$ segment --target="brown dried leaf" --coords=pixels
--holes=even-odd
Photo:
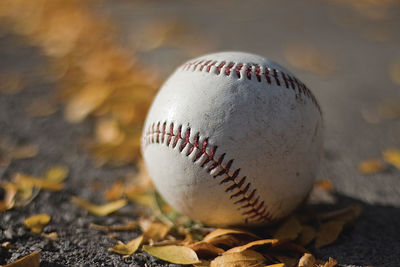
[[[121,199],[116,201],[110,202],[106,204],[102,205],[95,205],[83,199],[76,197],[72,197],[71,200],[73,203],[85,209],[91,213],[98,216],[105,216],[118,210],[125,206],[128,202],[124,199]]]
[[[296,239],[302,230],[302,226],[300,222],[299,222],[297,218],[292,216],[288,219],[279,227],[274,236],[275,239],[286,240],[292,240]]]
[[[170,229],[170,226],[158,222],[154,222],[144,227],[142,223],[143,236],[144,242],[156,242],[165,238]]]
[[[370,160],[366,160],[360,163],[358,167],[359,172],[363,174],[369,174],[383,171],[387,168],[386,167],[385,163],[378,159],[368,159]]]
[[[138,249],[141,244],[143,240],[143,235],[140,235],[126,244],[123,243],[119,241],[118,242],[116,245],[111,248],[107,249],[110,251],[121,255],[131,255]]]
[[[398,149],[385,149],[387,150],[383,151],[383,156],[385,161],[393,165],[397,168],[400,169],[400,150]]]
[[[1,185],[5,191],[5,195],[3,200],[0,201],[0,213],[2,212],[10,209],[13,208],[13,207],[15,203],[15,197],[17,193],[17,186],[11,183],[5,183]]]
[[[282,263],[276,263],[278,264],[267,265],[264,267],[286,267],[286,264]]]
[[[40,265],[40,251],[36,251],[15,261],[4,266],[2,267],[39,267]]]
[[[334,267],[338,265],[336,264],[338,264],[336,260],[330,257],[329,258],[328,262],[325,263],[323,267]]]
[[[307,225],[303,225],[302,231],[299,236],[297,241],[300,245],[305,246],[307,245],[315,239],[317,233],[313,227]]]
[[[53,232],[49,233],[41,233],[41,237],[42,236],[46,238],[51,240],[56,241],[58,240],[58,236],[57,232]]]
[[[306,253],[300,258],[298,265],[298,267],[314,267],[315,265],[315,258],[312,254]]]
[[[213,267],[232,267],[232,266],[236,267],[259,266],[263,266],[263,265],[266,261],[266,259],[259,253],[252,250],[246,250],[241,252],[231,253],[224,254],[216,258],[212,261],[211,262],[210,266]]]
[[[346,222],[342,220],[333,220],[328,222],[321,225],[316,237],[315,246],[318,249],[325,246],[329,245],[336,241],[343,228]]]
[[[293,267],[297,266],[298,260],[297,258],[289,257],[285,255],[279,254],[273,254],[273,255],[279,262],[283,263],[285,267]]]
[[[125,186],[126,186],[123,182],[119,181],[115,182],[114,182],[110,189],[105,192],[105,198],[109,201],[120,199],[123,195],[125,190]]]
[[[224,250],[213,245],[209,243],[205,242],[197,242],[195,243],[188,246],[188,247],[194,250],[199,257],[203,259],[208,259],[218,257],[216,256],[220,255],[225,252]]]
[[[270,246],[278,243],[280,241],[277,239],[264,239],[262,240],[258,240],[248,243],[244,245],[232,248],[225,252],[225,254],[231,253],[235,253],[242,252],[248,249],[253,248],[257,246],[261,246],[268,245]]]
[[[213,240],[222,236],[227,235],[242,235],[246,236],[250,238],[256,239],[260,239],[258,236],[250,232],[242,230],[232,229],[228,229],[218,228],[205,236],[202,241],[206,242],[213,243]]]
[[[24,223],[26,227],[27,227],[34,233],[41,233],[44,226],[48,224],[49,223],[51,219],[50,216],[44,213],[42,214],[38,214],[25,219]]]
[[[180,264],[194,264],[200,262],[195,252],[191,249],[187,247],[183,246],[170,245],[166,246],[158,246],[144,245],[143,250],[149,254],[155,257],[171,263]]]
[[[51,182],[58,183],[59,183],[63,182],[68,176],[69,171],[67,167],[60,165],[55,165],[45,171],[44,180]]]

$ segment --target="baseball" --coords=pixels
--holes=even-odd
[[[191,60],[179,67],[169,78],[158,92],[147,116],[142,137],[142,152],[145,162],[156,188],[169,204],[177,210],[208,225],[219,226],[257,226],[269,224],[290,214],[307,196],[313,185],[322,154],[322,116],[320,108],[312,92],[290,72],[274,62],[257,55],[239,52],[222,52],[202,56]]]

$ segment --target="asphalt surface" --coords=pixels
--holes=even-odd
[[[391,80],[388,71],[389,65],[400,56],[399,43],[400,7],[390,7],[383,18],[368,18],[348,6],[325,1],[287,1],[222,1],[218,3],[175,1],[142,2],[138,4],[127,1],[110,2],[97,6],[98,12],[108,15],[120,31],[121,42],[127,47],[134,47],[134,36],[154,19],[166,19],[178,21],[193,30],[190,34],[192,42],[202,44],[193,54],[225,50],[238,50],[256,53],[278,62],[297,75],[315,94],[323,110],[325,127],[325,158],[319,179],[332,179],[338,194],[337,207],[356,202],[364,206],[364,211],[353,229],[345,232],[335,244],[316,251],[316,255],[325,259],[332,257],[346,265],[400,266],[400,170],[393,168],[385,172],[369,175],[360,174],[356,166],[366,158],[381,157],[381,150],[388,148],[400,148],[400,120],[385,120],[377,124],[368,123],[362,116],[362,109],[372,109],[383,102],[400,98],[400,87]],[[72,125],[64,121],[61,112],[42,118],[27,117],[24,109],[33,99],[54,92],[55,83],[35,78],[35,70],[46,67],[46,59],[39,50],[28,45],[26,40],[12,34],[3,34],[0,38],[0,72],[12,69],[33,77],[25,89],[14,95],[0,95],[0,136],[6,136],[14,143],[34,143],[40,146],[39,155],[32,159],[15,161],[8,169],[0,171],[1,179],[7,179],[15,170],[39,175],[52,164],[59,163],[69,166],[71,171],[66,190],[56,194],[42,193],[27,207],[2,213],[0,217],[0,243],[10,240],[17,248],[9,251],[0,248],[0,265],[10,262],[33,250],[42,249],[42,266],[143,266],[146,262],[149,267],[165,264],[141,252],[128,259],[107,252],[107,248],[115,243],[107,237],[87,228],[91,222],[113,224],[134,218],[135,208],[131,205],[123,209],[118,215],[105,219],[96,218],[79,209],[68,201],[71,195],[77,195],[95,200],[100,198],[89,186],[95,182],[106,188],[112,181],[130,171],[134,167],[112,168],[96,168],[87,153],[80,148],[80,142],[91,134],[91,121]],[[326,75],[321,75],[293,66],[285,55],[285,47],[309,43],[334,63],[334,71]],[[173,47],[142,53],[144,62],[161,70],[165,76],[188,57]],[[45,232],[58,231],[59,241],[48,241],[31,234],[23,227],[23,218],[41,212],[50,213],[53,221],[45,228]],[[138,233],[123,233],[122,239],[127,241]]]

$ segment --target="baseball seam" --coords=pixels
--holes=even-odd
[[[212,73],[226,77],[230,76],[234,76],[238,79],[245,77],[249,80],[254,80],[258,82],[263,82],[264,79],[267,84],[274,84],[279,87],[286,87],[287,89],[291,89],[298,95],[303,95],[310,99],[317,108],[320,113],[322,113],[321,109],[315,97],[307,86],[295,77],[275,68],[272,68],[268,66],[263,66],[253,63],[246,63],[227,61],[208,60],[204,59],[186,63],[181,66],[181,71],[186,71]]]
[[[224,158],[227,153],[223,153],[217,160],[215,154],[218,147],[214,145],[210,150],[209,137],[202,137],[198,131],[193,137],[189,126],[182,136],[182,125],[179,125],[176,131],[174,122],[169,123],[165,122],[161,123],[160,121],[151,124],[148,128],[146,133],[143,137],[143,148],[150,144],[163,144],[174,149],[177,145],[181,154],[186,147],[186,156],[194,155],[193,159],[193,163],[200,162],[200,166],[204,169],[215,179],[219,177],[219,185],[223,185],[227,186],[224,191],[230,194],[230,199],[234,201],[233,203],[238,206],[238,209],[244,217],[246,223],[250,221],[267,222],[273,221],[273,218],[266,209],[265,202],[261,201],[256,189],[250,190],[251,184],[245,175],[239,179],[240,168],[231,172],[231,167],[234,160],[231,159],[224,164]]]

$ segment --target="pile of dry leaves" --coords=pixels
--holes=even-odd
[[[89,5],[77,0],[41,0],[37,1],[15,0],[1,0],[0,5],[0,18],[8,23],[16,33],[24,35],[35,45],[39,46],[52,61],[52,74],[59,82],[61,88],[58,101],[64,104],[65,119],[72,123],[81,122],[90,115],[94,121],[94,139],[86,145],[94,154],[99,165],[107,163],[120,164],[139,162],[139,140],[142,122],[159,82],[154,70],[150,71],[136,60],[132,51],[126,51],[116,42],[109,22],[94,15]],[[307,206],[280,223],[263,229],[235,229],[209,228],[176,213],[155,192],[143,167],[139,167],[139,171],[135,178],[117,182],[105,193],[105,205],[96,205],[77,196],[71,198],[72,202],[98,216],[107,216],[132,202],[144,207],[141,218],[124,225],[90,225],[93,229],[110,234],[110,239],[119,237],[108,232],[139,230],[140,234],[135,239],[119,241],[108,251],[128,257],[141,250],[165,261],[180,264],[192,264],[196,266],[321,266],[328,267],[338,265],[334,259],[323,261],[314,257],[310,251],[332,244],[344,229],[352,225],[361,212],[360,206],[354,205],[340,210],[317,213]],[[52,166],[40,178],[16,172],[10,181],[0,183],[5,193],[0,203],[0,212],[28,204],[43,190],[58,191],[63,189],[69,170],[64,166]],[[313,49],[305,60],[296,56],[296,50],[289,47],[284,54],[294,65],[313,71],[316,65],[326,65],[331,66],[321,74],[326,75],[334,71],[334,63],[327,59],[322,60]],[[6,166],[14,159],[34,157],[39,149],[34,146],[13,146],[0,141],[0,166]],[[157,24],[157,34],[147,36],[146,49],[157,47],[176,39],[180,31],[162,28],[162,24]],[[57,233],[42,233],[42,228],[52,220],[48,214],[38,214],[25,220],[25,224],[32,232],[50,239],[57,239]],[[46,116],[57,110],[44,101],[31,105],[29,113],[38,116]],[[316,183],[311,199],[318,194],[328,195],[330,199],[334,199],[333,185],[328,181]],[[39,266],[40,253],[36,252],[6,266]],[[385,169],[387,164],[376,160],[360,164],[360,172],[367,173]],[[384,160],[396,166],[400,166],[399,151],[384,151]],[[7,89],[20,88],[21,82],[8,74]],[[8,241],[2,247],[13,246]]]

